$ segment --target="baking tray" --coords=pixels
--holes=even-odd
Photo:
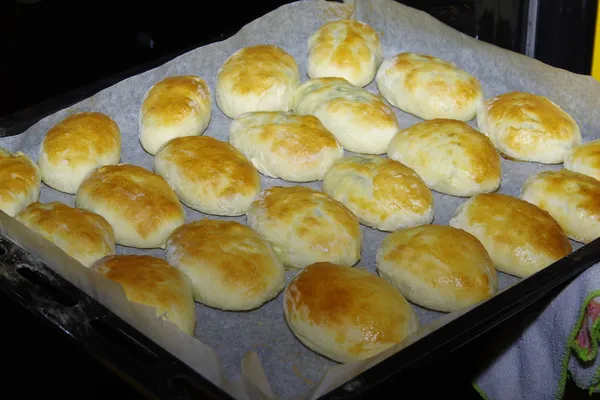
[[[199,398],[232,398],[210,382],[54,272],[15,243],[0,234],[0,288],[2,296],[8,296],[45,323],[51,324],[62,331],[87,353],[100,361],[150,397],[176,399]],[[468,344],[518,314],[530,309],[544,298],[551,296],[592,265],[600,261],[600,240],[596,240],[549,267],[498,294],[491,299],[453,320],[320,398],[327,399],[351,399],[368,397],[391,380],[396,385],[413,385],[424,370],[429,371]],[[0,137],[16,135],[46,116],[80,101],[117,82],[155,67],[189,50],[185,50],[139,66],[119,74],[50,100],[21,112],[0,119]],[[221,35],[200,45],[224,39],[231,35]]]
[[[143,394],[150,398],[169,399],[233,399],[229,395],[203,377],[59,275],[10,239],[0,233],[0,298],[6,295],[43,323],[50,324],[70,338],[73,343]],[[509,320],[531,309],[556,293],[589,267],[600,261],[600,238],[529,278],[498,294],[488,301],[453,320],[325,395],[319,399],[361,399],[370,398],[392,383],[395,387],[402,387],[403,391],[426,390],[430,396],[435,389],[423,389],[422,384],[424,377],[433,377],[438,390],[453,393],[447,385],[458,379],[469,379],[471,371],[462,368],[464,364],[476,366],[485,352],[478,349],[486,346],[479,341],[475,346],[480,354],[479,360],[471,351],[466,361],[461,349],[485,334],[489,333]]]

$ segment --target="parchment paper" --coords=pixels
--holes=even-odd
[[[193,74],[205,78],[214,94],[217,71],[229,55],[245,46],[264,43],[278,45],[291,54],[298,63],[303,81],[308,79],[305,68],[308,36],[323,24],[332,20],[351,17],[368,23],[380,33],[385,58],[403,51],[412,51],[437,56],[453,62],[480,79],[487,98],[507,91],[520,90],[548,96],[573,116],[578,123],[586,141],[600,137],[600,84],[593,79],[553,68],[532,59],[477,41],[450,28],[424,13],[388,0],[371,0],[347,1],[346,5],[318,0],[298,2],[284,6],[250,23],[230,39],[191,51],[157,68],[125,80],[73,106],[45,118],[18,136],[0,139],[0,145],[12,151],[22,150],[36,162],[41,141],[49,128],[70,114],[83,111],[98,111],[110,115],[119,125],[123,138],[122,162],[136,164],[152,170],[153,157],[144,152],[138,141],[137,115],[145,92],[156,82],[170,75]],[[394,348],[367,362],[339,365],[316,354],[298,342],[285,323],[282,313],[281,295],[257,310],[249,312],[224,312],[196,304],[197,322],[196,339],[188,338],[168,322],[155,318],[152,309],[127,302],[120,287],[83,267],[46,240],[33,233],[0,211],[0,226],[3,232],[31,251],[68,279],[202,374],[238,398],[257,398],[264,395],[284,398],[315,398],[438,327],[460,313],[444,314],[416,307],[423,329]],[[563,167],[503,160],[503,180],[499,192],[517,196],[525,179],[533,173]],[[361,226],[364,242],[360,266],[375,273],[375,253],[386,234]],[[464,199],[435,193],[435,224],[446,224]],[[221,113],[213,99],[212,119],[205,134],[226,141],[231,120]],[[74,206],[74,198],[43,186],[40,202],[59,201]],[[163,250],[141,250],[118,246],[119,254],[140,253],[163,257]],[[401,126],[407,127],[421,120],[395,109]],[[516,278],[499,273],[501,290],[519,282]],[[262,177],[263,190],[276,184],[290,186],[294,183]],[[208,217],[186,207],[187,222]],[[321,190],[321,181],[307,184]],[[246,223],[245,217],[231,218],[221,217]],[[297,271],[287,271],[287,283]],[[367,90],[378,92],[373,82]],[[573,243],[575,249],[581,245]]]

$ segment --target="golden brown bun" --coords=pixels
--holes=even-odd
[[[565,156],[564,165],[565,168],[591,177],[597,180],[600,180],[600,140],[595,140],[574,147],[569,150]]]
[[[359,260],[362,246],[362,237],[358,221],[349,209],[326,194],[305,186],[279,187],[275,186],[263,191],[252,204],[247,214],[248,224],[263,238],[270,242],[275,252],[285,265],[297,268],[302,268],[315,262],[328,261],[343,265],[353,265]]]
[[[157,315],[169,320],[185,333],[193,336],[195,329],[195,306],[193,301],[191,284],[184,274],[170,265],[164,259],[143,255],[111,255],[98,260],[91,268],[121,285],[128,300],[155,308]]]
[[[139,116],[139,138],[144,149],[153,156],[164,143],[177,137],[201,135],[209,124],[211,113],[211,95],[210,88],[204,80],[196,76],[185,75],[168,77],[154,84],[144,97]]]
[[[67,254],[77,260],[87,268],[98,259],[115,253],[115,240],[112,228],[106,220],[100,215],[81,209],[74,208],[59,202],[54,202],[46,204],[35,202],[17,214],[16,218],[30,229],[38,233],[59,247]]]
[[[186,224],[176,229],[168,240],[166,258],[169,263],[185,273],[191,281],[195,300],[209,306],[225,310],[249,310],[259,307],[279,294],[284,286],[284,268],[267,242],[263,240],[251,229],[237,222],[204,219]]]
[[[192,208],[207,214],[231,216],[242,215],[247,211],[256,195],[260,192],[261,188],[260,176],[257,170],[249,160],[238,150],[230,144],[208,136],[189,136],[174,139],[167,143],[156,155],[154,161],[154,169],[159,175],[163,176],[174,190],[182,202]]]
[[[447,312],[459,310],[490,298],[497,290],[497,274],[489,255],[478,239],[464,230],[438,225],[424,225],[394,232],[385,238],[377,254],[377,268],[380,275],[398,289],[409,301],[434,310]]]
[[[465,230],[480,240],[489,254],[495,266],[499,271],[520,277],[527,277],[537,272],[569,254],[572,249],[570,243],[558,223],[545,211],[527,202],[511,196],[497,193],[477,195],[463,203],[449,222],[450,226]]]
[[[327,173],[323,182],[323,191],[350,209],[364,225],[385,231],[391,231],[423,224],[431,223],[434,216],[433,195],[418,175],[411,169],[396,161],[376,156],[361,155],[344,158],[333,165]]]
[[[400,130],[396,116],[389,105],[384,102],[382,98],[360,87],[351,84],[343,78],[319,78],[309,80],[301,84],[297,90],[295,95],[293,108],[297,113],[313,115],[317,117],[327,129],[333,133],[343,147],[349,151],[365,154],[382,154],[386,152],[390,140]]]
[[[217,76],[216,95],[217,104],[223,113],[233,119],[246,112],[263,111],[289,111],[295,91],[300,82],[298,67],[294,58],[282,49],[274,45],[256,45],[243,48],[231,55],[220,69]]]
[[[41,186],[41,175],[38,168],[24,153],[20,152],[13,154],[0,147],[0,209],[11,217],[14,216],[28,205],[38,200]]]
[[[255,112],[244,114],[233,121],[230,126],[229,139],[230,143],[244,154],[263,175],[295,182],[308,182],[322,179],[326,172],[333,163],[343,157],[343,150],[333,134],[323,126],[319,119],[310,115],[302,115],[286,112]]]
[[[477,79],[453,64],[433,56],[405,52],[383,61],[377,73],[376,80],[378,89],[385,99],[393,105],[406,112],[426,120],[441,118],[455,119],[467,122],[476,116],[477,110],[483,101],[483,91]]]
[[[509,92],[487,100],[477,113],[477,124],[481,132],[488,135],[498,150],[509,159],[550,164],[562,163],[567,152],[573,147],[581,143],[581,134],[578,126],[574,119],[556,104],[547,98],[529,93],[517,92]]]
[[[363,87],[369,84],[373,79],[382,59],[382,50],[380,40],[375,30],[365,23],[355,20],[337,20],[321,26],[308,40],[308,50],[307,71],[309,78],[334,77],[343,78],[355,85]]]
[[[70,116],[59,122],[48,131],[42,143],[38,160],[38,165],[42,175],[43,182],[52,188],[70,194],[75,194],[81,183],[93,170],[100,166],[107,165],[113,165],[119,163],[121,154],[121,134],[118,126],[109,116],[96,112],[82,112]]]
[[[176,195],[165,180],[160,176],[138,166],[127,164],[121,164],[114,166],[104,166],[94,171],[81,185],[76,197],[76,206],[98,214],[104,217],[111,225],[115,234],[117,244],[140,248],[164,248],[167,239],[173,230],[184,223],[185,219],[183,208]]]
[[[419,324],[418,319],[412,308],[399,291],[383,279],[362,269],[336,265],[325,261],[308,266],[297,275],[284,291],[284,315],[289,327],[298,339],[312,350],[333,360],[343,363],[367,359],[401,341],[410,334],[418,329]]]
[[[492,192],[498,189],[502,176],[500,157],[492,142],[484,135],[470,127],[467,123],[455,120],[435,119],[416,124],[398,133],[391,141],[388,148],[388,157],[398,161],[413,169],[431,189],[445,194],[468,197],[479,193]]]
[[[522,199],[536,205],[550,214],[560,225],[568,237],[582,243],[588,243],[600,237],[600,181],[579,173],[564,169],[557,171],[546,171],[535,174],[529,177],[522,187],[521,195]]]

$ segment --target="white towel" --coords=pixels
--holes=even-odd
[[[598,343],[600,339],[600,263],[587,270],[565,288],[553,299],[542,306],[540,312],[507,325],[506,335],[499,335],[498,348],[506,348],[476,377],[475,386],[484,398],[492,400],[532,399],[562,399],[564,392],[568,373],[577,385],[592,392],[600,392],[600,357],[598,357]]]

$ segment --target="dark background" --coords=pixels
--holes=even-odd
[[[33,118],[62,105],[54,97],[71,91],[73,100],[124,78],[135,65],[151,62],[158,63],[211,41],[224,39],[252,20],[289,1],[258,0],[241,2],[172,0],[167,2],[128,0],[119,1],[45,0],[30,4],[13,0],[2,0],[0,4],[0,118],[0,124]],[[27,399],[42,396],[51,398],[59,396],[63,399],[140,398],[138,394],[98,362],[92,360],[64,335],[51,326],[41,325],[38,320],[7,298],[0,298],[0,309],[7,324],[0,328],[4,349],[0,354],[0,399]],[[593,0],[540,0],[535,57],[554,66],[585,74],[590,72],[593,31],[597,2]],[[401,2],[424,10],[451,26],[471,36],[517,52],[525,53],[526,17],[529,2],[520,0],[406,0]],[[480,398],[470,386],[473,355],[485,353],[486,342],[495,340],[492,331],[489,336],[467,346],[460,357],[449,363],[441,374],[428,377],[429,382],[415,382],[415,387],[401,389],[410,392],[417,389],[419,398],[431,398],[438,394],[457,395],[462,399]],[[569,382],[566,398],[590,398]],[[92,85],[101,79],[101,85]]]

